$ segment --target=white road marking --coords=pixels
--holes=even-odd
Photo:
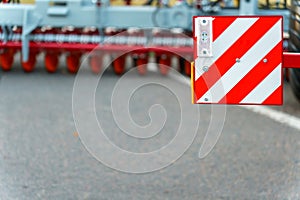
[[[280,111],[275,110],[265,106],[256,105],[251,106],[250,105],[246,106],[241,106],[241,107],[249,110],[254,112],[265,116],[277,122],[287,125],[300,131],[300,118],[294,116]]]
[[[240,105],[242,106],[237,106],[237,107],[246,109],[255,113],[262,115],[282,124],[286,125],[290,127],[300,131],[300,118],[294,116],[284,112],[275,110],[269,107],[260,105]],[[185,77],[177,72],[175,72],[171,70],[168,76],[176,80],[189,87],[190,87],[190,78]],[[150,67],[151,71],[158,71],[156,66],[153,64],[148,65],[148,67]]]
[[[269,107],[260,105],[239,105],[241,106],[237,106],[237,107],[246,109],[255,113],[262,115],[271,119],[275,121],[288,126],[295,129],[300,131],[300,118],[297,117],[284,112],[275,110]],[[190,88],[190,79],[182,76],[182,74],[180,77],[177,75],[172,74],[170,77],[175,79],[182,83],[188,85]],[[185,81],[183,80],[186,79]]]

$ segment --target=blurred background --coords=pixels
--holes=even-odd
[[[284,19],[284,52],[300,52],[300,31],[299,27],[300,5],[298,1],[194,1],[190,0],[150,1],[130,1],[114,0],[110,1],[84,0],[35,0],[6,1],[2,0],[0,4],[0,113],[0,200],[17,199],[149,199],[300,199],[300,71],[295,68],[284,69],[284,106],[235,106],[191,105],[190,82],[191,68],[190,64],[193,60],[192,15],[282,15]],[[172,142],[177,141],[178,147],[147,164],[123,158],[115,159],[115,154],[99,137],[100,133],[92,128],[95,119],[110,142],[127,152],[147,153],[168,147]],[[121,169],[107,164],[92,152],[99,149],[109,159],[117,161],[117,166],[138,167],[148,173],[128,173]],[[147,171],[152,166],[162,166],[180,147],[186,147],[167,166]],[[202,146],[212,150],[200,160],[199,152]],[[153,129],[157,132],[153,137],[143,138],[152,134]],[[176,140],[177,135],[181,135],[180,141]],[[132,137],[133,131],[138,136]]]

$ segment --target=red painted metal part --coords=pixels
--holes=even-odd
[[[171,56],[169,55],[163,54],[158,60],[158,64],[159,70],[162,75],[167,75],[170,69],[171,65]]]
[[[145,55],[145,57],[141,57],[137,59],[137,69],[139,74],[144,75],[146,74],[147,70],[148,59]]]
[[[13,49],[9,49],[4,52],[5,53],[0,54],[0,63],[2,70],[7,71],[11,70],[13,64],[15,51]]]
[[[184,71],[186,75],[190,76],[191,74],[191,69],[190,65],[191,65],[189,61],[185,60],[184,63]]]
[[[125,64],[125,58],[126,58],[124,54],[123,56],[121,56],[117,58],[115,58],[113,62],[113,66],[114,72],[118,75],[120,75],[124,73],[125,69],[124,62]]]
[[[66,56],[66,60],[67,68],[69,72],[75,74],[79,69],[80,65],[80,61],[81,53],[77,52],[71,52],[70,54]]]
[[[121,52],[127,53],[132,51],[140,53],[145,53],[150,51],[154,51],[158,54],[163,54],[166,52],[173,52],[178,54],[189,55],[193,55],[193,48],[189,47],[181,47],[159,46],[151,46],[147,47],[141,46],[116,45],[105,44],[105,45],[88,44],[68,43],[64,43],[57,45],[57,43],[40,43],[30,42],[30,49],[54,50],[63,51],[75,51],[73,50],[87,52],[91,51],[95,49],[102,51],[111,52],[118,52],[123,53]],[[283,68],[300,68],[300,53],[283,52]],[[21,49],[21,42],[13,42],[1,43],[0,41],[0,49]]]
[[[21,60],[22,67],[25,73],[26,72],[32,72],[34,70],[36,63],[36,57],[38,53],[39,52],[31,52],[29,55],[29,57],[27,61],[25,62]]]
[[[132,51],[141,53],[145,53],[150,51],[154,51],[159,54],[162,53],[169,52],[173,52],[179,54],[185,54],[192,55],[193,53],[193,48],[189,47],[183,47],[161,46],[148,46],[150,47],[140,46],[118,45],[112,45],[108,44],[102,45],[92,44],[70,43],[62,43],[58,45],[57,43],[40,43],[30,42],[29,46],[31,50],[32,49],[50,50],[73,51],[75,50],[80,51],[91,51],[95,49],[108,52],[130,52]],[[0,41],[0,49],[12,48],[15,49],[21,49],[22,44],[20,43],[22,42],[13,42],[1,43]]]
[[[91,55],[90,58],[90,66],[93,73],[98,74],[101,72],[102,68],[103,58],[103,54],[98,53],[98,54]]]
[[[56,52],[47,52],[45,55],[45,65],[46,69],[49,73],[53,73],[57,70],[59,62],[59,54]]]
[[[300,68],[300,53],[283,52],[283,68]]]

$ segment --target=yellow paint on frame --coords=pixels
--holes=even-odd
[[[194,62],[191,62],[191,80],[190,78],[191,84],[191,98],[192,104],[195,104],[194,89]]]

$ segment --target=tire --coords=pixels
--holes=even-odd
[[[298,100],[300,103],[300,69],[292,69],[294,68],[290,69],[290,85],[295,96]]]
[[[292,4],[290,11],[289,32],[290,38],[289,36],[288,46],[288,50],[292,52],[300,52],[300,19],[299,21],[300,14],[299,10],[300,6],[299,2],[296,0],[292,0],[291,4]],[[288,72],[289,76],[289,82],[293,92],[295,96],[298,100],[300,103],[300,69],[292,68],[290,68]]]

